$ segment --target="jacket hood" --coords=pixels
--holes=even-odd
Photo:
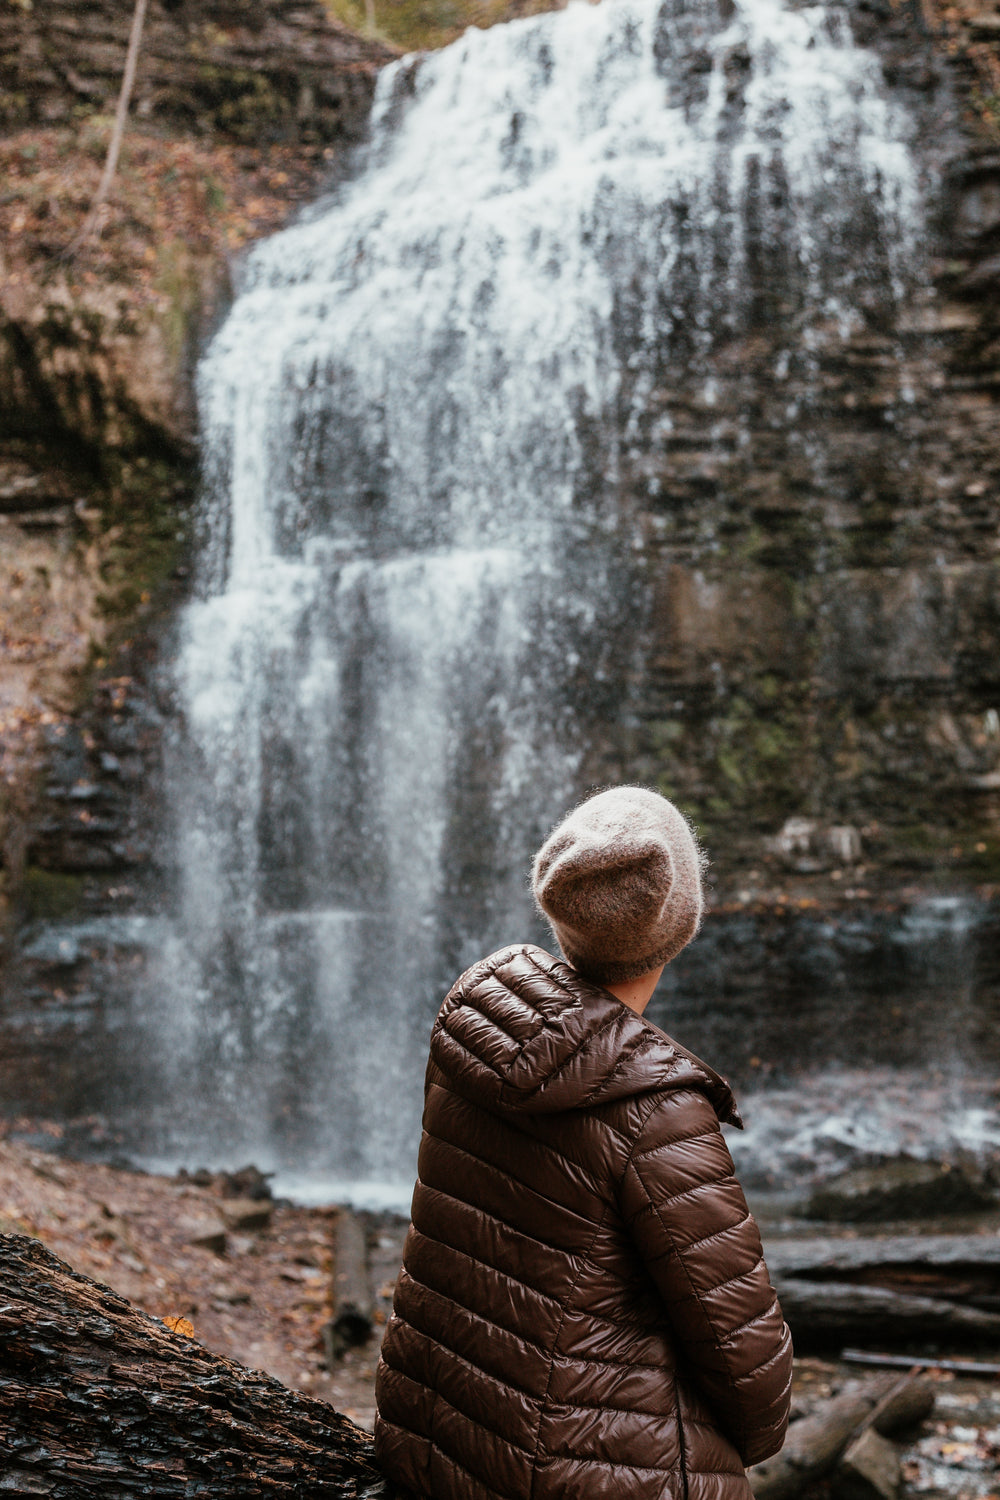
[[[445,998],[431,1036],[431,1058],[457,1092],[484,1107],[502,1112],[547,1113],[588,1108],[627,1096],[669,1088],[698,1088],[708,1097],[721,1121],[743,1128],[730,1086],[721,1076],[603,988],[584,978],[566,963],[529,944],[502,949],[466,971]]]

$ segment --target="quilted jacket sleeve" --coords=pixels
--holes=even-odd
[[[684,1365],[747,1466],[756,1463],[781,1449],[788,1420],[792,1358],[791,1340],[764,1262],[759,1234],[734,1173],[732,1160],[713,1107],[701,1092],[693,1089],[660,1094],[635,1143],[621,1183],[621,1207],[632,1237],[663,1299]]]

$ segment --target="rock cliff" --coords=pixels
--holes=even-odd
[[[188,516],[196,469],[193,371],[197,347],[227,298],[230,258],[250,237],[274,229],[336,169],[340,155],[362,136],[377,70],[394,52],[337,24],[317,0],[205,4],[195,0],[151,0],[124,150],[110,201],[91,241],[71,250],[97,184],[120,82],[132,7],[57,0],[0,4],[0,433],[0,939],[11,904],[31,916],[77,903],[88,874],[127,870],[144,849],[134,789],[144,778],[143,748],[151,748],[149,693],[134,687],[153,626],[183,583]]]
[[[374,69],[390,55],[386,47],[361,38],[333,20],[321,4],[303,0],[155,0],[149,8],[133,96],[132,115],[139,122],[204,136],[235,138],[257,146],[274,141],[328,142],[357,138],[367,115]],[[89,113],[113,110],[117,97],[133,7],[102,0],[84,5],[68,0],[8,0],[0,14],[0,116],[5,128],[72,123]]]

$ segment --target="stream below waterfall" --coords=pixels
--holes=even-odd
[[[855,326],[873,295],[899,302],[921,281],[924,208],[909,119],[836,5],[608,0],[468,34],[443,52],[392,64],[379,81],[369,142],[342,181],[294,227],[258,246],[241,266],[239,296],[199,367],[205,487],[196,589],[171,639],[164,845],[171,882],[159,912],[86,942],[145,954],[125,1018],[131,1083],[120,1088],[128,1145],[150,1162],[256,1162],[302,1195],[405,1204],[415,1157],[427,1032],[444,991],[467,963],[508,941],[548,941],[531,909],[526,870],[541,837],[588,785],[627,774],[627,739],[642,689],[649,616],[642,516],[621,467],[639,453],[639,420],[652,389],[675,369],[711,392],[715,352],[757,318],[760,275],[777,277],[805,352]],[[999,917],[972,896],[836,921],[804,914],[778,966],[752,916],[720,915],[665,979],[650,1016],[752,1091],[751,1128],[740,1148],[750,1175],[769,1182],[883,1150],[977,1150],[1000,1142],[986,1031],[984,939]],[[932,1118],[920,1104],[933,1068],[944,1106]],[[75,942],[72,931],[48,930],[37,943]]]

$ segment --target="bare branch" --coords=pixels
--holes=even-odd
[[[102,207],[107,197],[116,172],[136,73],[148,0],[136,0],[124,70],[111,137],[100,182],[85,221],[66,252],[68,257],[72,257],[89,237],[95,227]]]

